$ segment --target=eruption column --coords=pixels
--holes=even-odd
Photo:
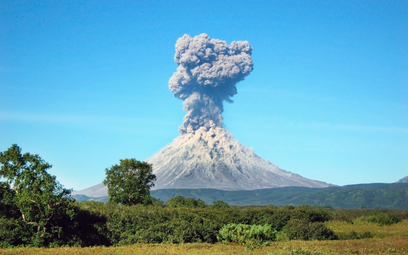
[[[188,35],[185,35],[177,40],[176,46],[175,61],[179,66],[169,81],[169,89],[173,92],[175,96],[183,100],[183,109],[187,112],[182,125],[179,130],[182,135],[188,133],[193,132],[201,127],[205,127],[208,129],[212,126],[222,127],[223,121],[222,115],[223,109],[223,100],[232,103],[231,97],[237,94],[236,83],[243,80],[253,69],[253,63],[251,55],[252,49],[248,41],[234,41],[229,45],[224,41],[216,39],[212,39],[206,34],[201,34],[193,38]]]

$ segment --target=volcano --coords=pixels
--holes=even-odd
[[[223,102],[233,103],[231,98],[238,93],[236,85],[252,72],[254,65],[252,58],[252,48],[248,41],[234,41],[230,44],[218,39],[211,39],[206,33],[193,37],[185,35],[177,40],[175,47],[176,51],[174,59],[178,66],[177,70],[169,80],[169,88],[176,98],[183,100],[183,108],[186,112],[183,123],[179,128],[180,136],[146,161],[152,164],[156,179],[154,189],[194,189],[209,188],[227,190],[249,190],[291,186],[321,188],[331,186],[330,184],[305,178],[299,175],[283,170],[258,156],[252,150],[239,143],[223,126]],[[88,190],[88,194],[107,192],[106,187],[96,185]]]
[[[225,129],[213,125],[209,129],[202,127],[195,131],[179,136],[170,144],[151,157],[146,161],[153,165],[153,171],[157,178],[155,185],[155,189],[189,189],[210,188],[226,190],[249,190],[290,186],[313,187],[327,187],[331,185],[323,182],[308,179],[296,174],[283,170],[255,154],[253,150],[244,146],[235,139],[232,134]]]

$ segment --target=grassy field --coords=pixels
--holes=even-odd
[[[326,223],[327,226],[332,228],[337,234],[342,234],[351,232],[362,233],[368,231],[372,232],[373,238],[354,240],[316,241],[298,241],[276,242],[269,246],[258,249],[252,250],[237,245],[211,244],[201,244],[197,243],[176,245],[168,244],[140,244],[116,247],[97,247],[79,248],[73,247],[51,248],[23,248],[1,249],[0,254],[22,254],[26,255],[39,254],[96,254],[100,255],[105,254],[161,254],[165,255],[182,254],[408,254],[408,222],[406,221],[388,226],[380,226],[373,224],[361,223],[357,221],[353,224],[342,222],[335,222],[331,221]]]

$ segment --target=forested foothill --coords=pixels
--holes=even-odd
[[[278,206],[290,205],[299,206],[305,204],[316,206],[330,206],[334,208],[347,208],[351,209],[355,208],[364,207],[373,209],[378,208],[395,209],[408,210],[408,183],[393,183],[391,184],[362,184],[323,188],[291,187],[284,187],[268,189],[248,190],[238,190],[232,191],[212,189],[160,189],[151,191],[151,196],[165,202],[172,197],[181,196],[203,200],[206,204],[211,204],[215,201],[220,200],[236,206],[253,205],[264,206],[272,204]],[[73,196],[77,201],[90,200],[104,202],[108,201],[108,196],[102,197],[92,197],[77,194]]]
[[[187,243],[213,243],[238,244],[252,249],[292,240],[345,240],[377,237],[378,233],[370,230],[360,231],[349,230],[347,226],[388,226],[407,223],[408,211],[384,209],[369,209],[362,207],[358,209],[336,209],[329,206],[311,206],[307,205],[297,206],[231,206],[222,201],[215,201],[210,205],[199,199],[176,196],[163,202],[150,196],[149,190],[155,177],[151,172],[151,167],[135,160],[122,160],[120,164],[106,169],[107,175],[106,183],[110,185],[125,175],[121,166],[131,166],[131,174],[135,179],[127,184],[136,182],[149,185],[147,190],[140,185],[136,191],[125,185],[121,187],[117,185],[108,202],[86,201],[77,202],[70,195],[70,191],[63,188],[47,171],[51,166],[37,155],[23,154],[17,145],[13,145],[7,151],[0,153],[1,174],[0,199],[0,247],[27,246],[38,247],[83,246],[117,246],[144,243],[178,244]]]

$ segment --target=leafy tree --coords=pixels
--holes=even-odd
[[[145,204],[151,204],[152,200],[150,194],[150,188],[154,186],[153,180],[155,182],[156,177],[152,172],[152,165],[145,162],[141,162],[134,159],[121,159],[119,165],[114,165],[110,168],[106,168],[106,177],[103,183],[108,187],[109,201],[126,205]]]
[[[44,245],[47,239],[50,239],[52,236],[61,234],[62,230],[58,223],[58,220],[72,219],[74,217],[73,200],[68,197],[71,191],[63,188],[63,186],[56,181],[56,177],[49,174],[47,172],[51,165],[42,160],[38,155],[32,155],[28,153],[22,154],[20,148],[14,143],[6,152],[0,152],[0,192],[1,204],[12,206],[18,209],[21,218],[25,224],[32,226],[35,233],[32,241],[34,245],[39,246]]]

